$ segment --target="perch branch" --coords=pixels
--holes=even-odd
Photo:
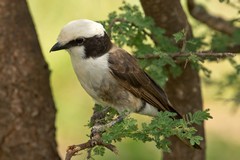
[[[69,146],[66,152],[65,159],[66,160],[71,160],[72,157],[76,155],[77,155],[78,152],[88,149],[88,152],[87,159],[89,159],[91,158],[91,154],[92,148],[94,148],[96,146],[102,146],[110,150],[116,154],[118,154],[117,148],[113,145],[108,143],[103,142],[102,138],[102,134],[108,126],[109,127],[110,127],[121,120],[121,118],[119,118],[114,121],[104,124],[103,123],[102,118],[103,120],[109,110],[109,108],[104,109],[101,111],[97,111],[96,106],[97,105],[95,105],[93,114],[90,121],[93,126],[91,131],[90,138],[87,142],[81,144]]]
[[[95,133],[103,132],[108,128],[109,128],[113,126],[117,123],[122,121],[124,118],[123,116],[118,116],[117,118],[113,120],[106,124],[99,125],[95,125],[92,127],[92,131],[90,132]]]
[[[85,143],[84,143],[77,145],[73,145],[68,147],[67,152],[65,158],[65,160],[72,160],[70,159],[78,153],[78,152],[86,149],[90,149],[98,145],[98,146],[102,146],[105,147],[110,150],[116,154],[118,153],[116,147],[114,145],[106,143],[103,142],[101,138],[101,134],[97,133],[92,138]],[[89,156],[88,158],[90,158]]]

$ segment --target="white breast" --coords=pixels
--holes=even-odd
[[[90,96],[91,96],[96,100],[97,100],[96,89],[98,89],[100,86],[103,79],[109,77],[110,75],[108,67],[108,59],[109,55],[108,53],[96,58],[85,58],[87,59],[82,58],[84,55],[84,47],[76,47],[74,51],[73,50],[69,51],[70,53],[72,64],[75,72],[82,86]]]

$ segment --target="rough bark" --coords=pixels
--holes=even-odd
[[[193,70],[190,65],[187,65],[185,69],[183,66],[183,71],[182,75],[176,78],[170,76],[165,89],[172,104],[183,114],[196,111],[202,109],[202,100],[200,83],[200,79],[197,71]],[[188,28],[188,34],[187,38],[193,37],[192,36],[191,28],[188,22],[179,0],[141,0],[141,3],[146,15],[152,17],[157,25],[166,30],[166,36],[172,36],[172,34],[178,32],[184,28]],[[172,146],[171,144],[172,153],[164,153],[164,160],[205,160],[205,140],[201,144],[202,150],[195,150],[187,146],[177,139],[171,138]],[[205,127],[201,126],[197,128],[200,135],[204,138],[204,128]],[[181,44],[178,45],[181,46]]]
[[[54,124],[56,111],[51,93],[49,82],[49,70],[41,52],[34,26],[25,0],[1,0],[0,3],[0,72],[0,160],[40,160],[49,159],[53,160],[60,159],[56,150],[55,133],[55,128]]]

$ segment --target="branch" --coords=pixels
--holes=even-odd
[[[220,53],[204,52],[197,52],[195,53],[169,53],[169,54],[173,59],[177,59],[181,57],[188,57],[192,55],[195,55],[201,58],[206,59],[211,57],[214,58],[220,58],[233,57],[236,55],[232,53]],[[157,54],[147,54],[143,56],[139,56],[135,58],[142,60],[143,59],[157,59],[161,58],[161,55]]]
[[[98,146],[102,146],[105,147],[110,150],[116,154],[118,154],[116,147],[114,145],[106,143],[103,142],[101,138],[101,134],[99,133],[98,133],[94,135],[95,136],[90,139],[90,140],[85,143],[84,143],[77,145],[73,145],[68,147],[67,152],[65,158],[65,160],[72,160],[70,159],[78,153],[78,152],[86,149],[90,149],[98,145]]]
[[[182,40],[182,42],[181,53],[185,51],[187,42],[187,36],[190,30],[190,27],[187,23],[186,26],[184,30],[184,36]]]
[[[107,128],[105,127],[112,127],[108,125],[111,123],[112,124],[111,122],[106,124],[102,124],[104,123],[101,121],[105,117],[109,110],[109,108],[106,108],[101,111],[98,111],[96,105],[94,107],[94,112],[92,116],[90,121],[93,126],[91,131],[90,138],[91,139],[86,142],[81,144],[69,146],[66,152],[65,160],[71,160],[72,157],[76,155],[77,155],[78,152],[88,149],[88,157],[86,158],[90,159],[91,157],[91,150],[96,146],[102,146],[110,150],[116,154],[118,154],[117,148],[113,145],[112,144],[104,143],[102,140],[102,134],[104,130],[102,130]]]
[[[189,0],[187,1],[188,9],[189,11],[192,16],[196,19],[203,23],[204,23],[209,26],[209,27],[221,32],[226,33],[224,34],[232,35],[233,33],[237,28],[230,23],[223,19],[224,18],[214,16],[209,14],[204,8],[200,6],[195,4],[194,0]]]

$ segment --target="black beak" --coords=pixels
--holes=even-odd
[[[54,46],[53,44],[53,46],[50,50],[50,52],[56,51],[60,50],[65,49],[65,46],[60,44],[58,41]]]

